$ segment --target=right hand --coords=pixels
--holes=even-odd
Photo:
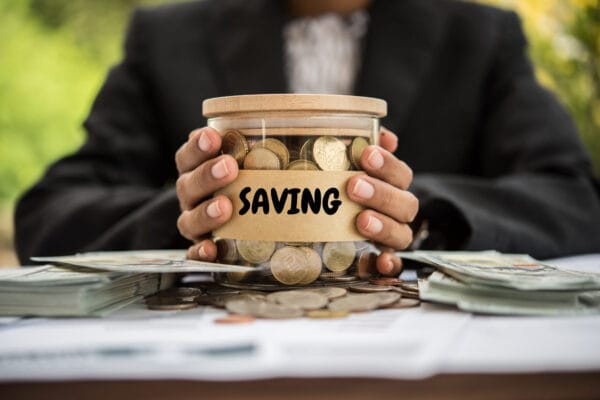
[[[217,254],[216,244],[210,239],[210,233],[230,219],[232,214],[232,203],[228,197],[221,195],[210,197],[214,192],[224,187],[237,178],[239,169],[236,161],[229,155],[218,155],[221,145],[221,136],[214,128],[204,127],[190,133],[188,141],[180,147],[175,156],[179,177],[176,183],[176,192],[182,212],[176,224],[181,235],[194,243],[188,250],[186,258],[204,261],[215,261]]]

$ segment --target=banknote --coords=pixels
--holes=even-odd
[[[526,291],[494,286],[489,286],[477,284],[466,284],[436,270],[426,279],[419,281],[420,297],[424,300],[453,305],[464,311],[489,314],[510,315],[575,315],[600,313],[600,291]]]
[[[567,270],[542,262],[524,254],[505,254],[494,251],[468,252],[433,251],[416,251],[412,252],[397,252],[399,257],[415,260],[428,264],[464,283],[506,287],[521,290],[589,290],[600,289],[600,274]]]
[[[0,315],[25,316],[101,316],[127,305],[159,290],[164,277],[160,274],[139,273],[135,274],[104,271],[75,267],[61,267],[50,265],[13,269],[0,269]]]
[[[47,257],[31,257],[33,261],[38,262],[73,265],[102,270],[118,272],[175,273],[204,272],[208,273],[217,272],[239,272],[256,271],[254,267],[237,266],[226,264],[204,262],[186,259],[186,250],[142,250],[137,251],[91,252],[65,256]]]

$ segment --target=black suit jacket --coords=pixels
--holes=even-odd
[[[387,99],[390,114],[382,123],[400,136],[397,155],[416,171],[412,190],[421,199],[421,216],[429,219],[433,231],[444,233],[445,247],[525,252],[541,258],[600,250],[600,200],[593,184],[589,162],[570,119],[554,97],[539,86],[525,53],[526,43],[517,17],[512,13],[463,2],[444,0],[376,0],[370,9],[370,26],[366,39],[362,68],[356,81],[355,94]],[[173,155],[192,129],[205,125],[201,112],[201,101],[210,97],[240,94],[286,92],[282,31],[288,17],[282,0],[208,0],[137,11],[132,19],[126,41],[124,61],[111,70],[86,120],[87,140],[78,152],[57,162],[35,186],[21,198],[16,211],[16,246],[22,263],[33,255],[49,255],[91,250],[183,247],[189,245],[175,229],[179,210],[173,184],[177,177]]]

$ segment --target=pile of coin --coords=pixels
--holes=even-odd
[[[277,138],[273,137],[265,138],[261,137],[244,136],[239,130],[229,130],[222,135],[222,154],[229,154],[237,161],[240,168],[254,170],[313,170],[334,171],[361,170],[360,158],[365,148],[369,145],[369,141],[363,136],[338,138],[334,136],[288,136]]]
[[[364,279],[369,278],[376,269],[376,251],[372,244],[365,242],[292,243],[223,239],[216,239],[217,251],[217,260],[222,263],[252,266],[256,267],[256,272],[244,273],[230,273],[225,275],[227,279],[236,282],[253,281],[257,282],[274,280],[285,285],[307,285],[322,277],[326,277],[323,272],[330,272],[329,276],[342,275],[355,276]]]
[[[226,279],[234,282],[274,280],[285,285],[296,286],[308,285],[318,279],[323,271],[336,272],[344,272],[366,278],[375,270],[375,257],[372,250],[365,248],[369,245],[365,242],[292,243],[223,239],[217,239],[217,261],[229,264],[253,266],[257,267],[257,273],[231,273],[226,275]],[[334,171],[361,170],[360,159],[362,152],[370,143],[365,137],[305,136],[283,136],[277,137],[246,136],[237,130],[227,130],[222,137],[222,153],[231,155],[238,163],[241,168],[251,170],[277,170]]]
[[[155,310],[187,310],[200,305],[224,308],[231,314],[227,317],[218,319],[214,322],[227,324],[252,322],[255,318],[274,319],[285,319],[306,317],[311,318],[341,318],[355,312],[364,312],[384,308],[407,308],[420,306],[418,286],[408,283],[396,278],[375,278],[368,281],[354,281],[343,287],[331,286],[330,282],[324,285],[292,290],[271,290],[270,292],[256,289],[262,287],[254,285],[239,286],[246,289],[234,289],[211,283],[201,283],[196,287],[168,289],[146,299],[147,308]]]

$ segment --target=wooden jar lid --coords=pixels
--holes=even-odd
[[[261,94],[257,95],[246,95],[211,98],[203,101],[203,115],[208,118],[233,114],[258,112],[263,113],[285,111],[298,111],[344,113],[352,113],[366,115],[371,115],[375,117],[384,117],[387,113],[387,105],[386,101],[376,98],[342,95],[312,94]]]

